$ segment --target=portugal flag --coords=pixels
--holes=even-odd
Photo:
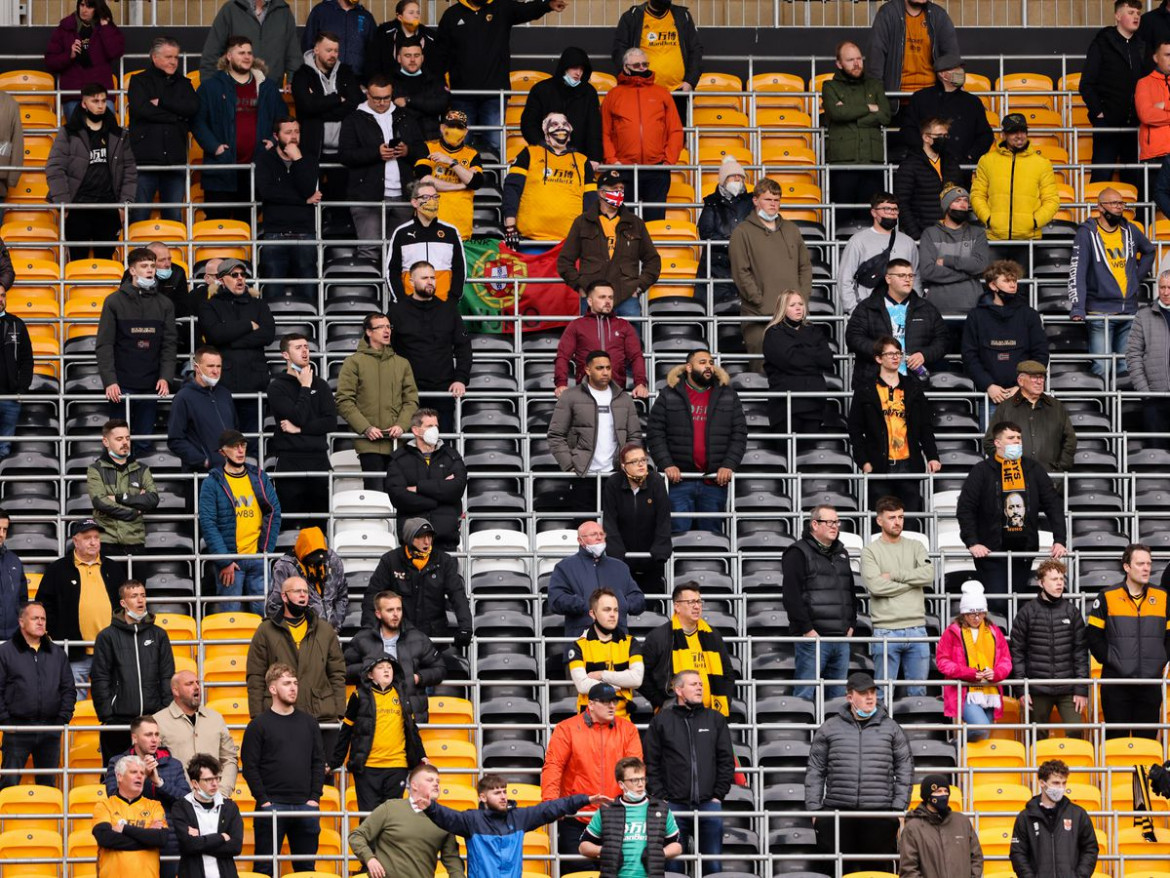
[[[496,239],[477,239],[464,242],[467,276],[459,308],[463,315],[476,318],[500,316],[546,317],[551,319],[526,320],[521,324],[524,332],[561,328],[571,319],[579,315],[579,295],[562,282],[528,283],[527,278],[557,278],[556,261],[563,245],[558,243],[553,249],[535,255],[515,252]],[[508,323],[500,320],[469,320],[466,325],[469,332],[498,334],[512,331]],[[486,278],[488,282],[474,283],[478,278]]]

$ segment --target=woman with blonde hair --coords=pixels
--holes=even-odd
[[[792,397],[782,396],[772,399],[769,404],[769,421],[773,431],[803,433],[816,432],[822,428],[825,404],[823,396],[827,389],[826,376],[833,371],[833,354],[827,334],[822,327],[807,321],[807,303],[801,291],[788,289],[779,296],[771,322],[766,326],[763,344],[764,370],[772,393],[804,392],[820,394],[815,397]],[[791,410],[791,423],[788,417],[789,406]]]

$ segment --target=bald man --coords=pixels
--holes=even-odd
[[[1090,353],[1099,355],[1112,354],[1116,359],[1095,359],[1091,371],[1109,381],[1114,373],[1120,376],[1126,373],[1125,348],[1132,322],[1129,318],[1137,313],[1142,280],[1149,274],[1156,258],[1156,250],[1139,228],[1128,221],[1124,215],[1128,205],[1116,189],[1106,188],[1098,196],[1097,215],[1082,223],[1076,234],[1069,283],[1070,316],[1075,321],[1087,321]]]
[[[153,715],[162,735],[161,743],[184,767],[196,753],[205,753],[220,759],[222,767],[220,790],[225,797],[234,795],[238,769],[238,746],[229,733],[223,715],[202,703],[200,682],[192,671],[180,670],[171,678],[172,703]]]
[[[594,621],[589,614],[589,598],[597,588],[608,587],[617,596],[620,613],[618,627],[626,631],[626,615],[641,615],[646,605],[645,596],[633,579],[626,562],[606,556],[606,533],[600,522],[590,520],[578,527],[578,552],[562,560],[553,569],[548,592],[549,607],[553,612],[565,615],[565,634],[574,638],[582,636]]]

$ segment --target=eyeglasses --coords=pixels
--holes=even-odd
[[[827,520],[815,519],[814,521],[828,527],[840,527],[842,521],[838,520]]]
[[[647,779],[644,775],[639,777],[627,777],[623,779],[622,783],[632,786],[638,786],[645,785]]]
[[[625,465],[633,466],[648,465],[648,459],[644,457],[633,459],[628,459],[625,461]]]
[[[248,277],[245,272],[239,271],[232,271],[226,276],[239,279]]]
[[[198,780],[199,783],[205,783],[214,782],[218,785],[221,781],[221,776],[217,776],[205,777],[200,777]]]
[[[393,99],[392,95],[380,96],[374,96],[368,94],[367,99],[369,103],[384,103],[392,101]]]
[[[1127,205],[1125,201],[1121,200],[1114,201],[1108,201],[1100,202],[1100,206],[1115,207],[1120,207],[1125,208]]]
[[[679,599],[674,601],[674,603],[701,607],[704,603],[703,599]]]
[[[899,213],[899,207],[895,205],[896,206],[880,206],[874,209],[879,213]]]
[[[886,358],[899,359],[903,357],[903,351],[889,351],[881,353],[881,357]]]
[[[900,272],[896,273],[891,273],[887,275],[889,277],[906,280],[912,280],[916,276],[914,272]]]
[[[421,195],[416,197],[416,200],[421,203],[427,203],[434,202],[438,201],[440,196],[437,193],[432,195]]]
[[[971,616],[975,616],[982,617],[987,615],[987,611],[972,611],[962,614],[964,615]]]
[[[309,594],[309,590],[306,588],[297,589],[296,587],[292,589],[287,589],[283,594],[298,595],[304,594],[305,595]]]
[[[640,70],[649,69],[649,62],[629,62],[626,66],[633,70]]]

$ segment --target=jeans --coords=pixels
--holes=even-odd
[[[640,341],[644,338],[641,319],[643,315],[642,306],[642,296],[626,298],[612,310],[615,315],[630,320]]]
[[[873,643],[871,649],[876,677],[879,683],[878,697],[883,699],[887,688],[881,685],[883,681],[896,681],[901,667],[903,679],[914,680],[925,680],[929,674],[930,648],[927,642],[892,641],[887,644]],[[926,627],[915,627],[900,629],[875,628],[873,632],[873,637],[907,638],[927,636]],[[906,686],[906,694],[912,697],[927,695],[925,684]]]
[[[725,511],[727,499],[727,489],[700,479],[688,479],[670,487],[669,496],[672,514],[672,533],[681,533],[691,529],[692,521],[689,513],[721,513]],[[723,529],[721,519],[704,517],[696,520],[695,528],[721,533]]]
[[[387,472],[391,455],[374,452],[363,452],[358,455],[361,468],[364,475],[365,490],[376,491],[384,491]]]
[[[1107,331],[1105,315],[1089,313],[1086,318],[1089,340],[1089,349],[1091,354],[1114,354],[1119,355],[1116,368],[1119,376],[1127,373],[1127,366],[1124,357],[1128,336],[1132,327],[1132,320],[1109,319]],[[1110,360],[1105,359],[1095,359],[1092,364],[1092,371],[1094,375],[1103,376],[1108,375]]]
[[[6,732],[3,737],[2,748],[2,761],[0,765],[3,769],[21,771],[31,753],[35,770],[54,770],[58,768],[61,748],[61,737],[59,733],[35,733]],[[0,775],[0,789],[16,785],[21,782],[21,774]],[[37,784],[45,786],[55,786],[56,777],[51,774],[37,774],[35,780]]]
[[[991,725],[994,721],[994,712],[969,702],[965,701],[962,707],[962,719],[966,724],[984,726]],[[974,729],[968,728],[967,733],[968,742],[982,741],[990,736],[990,729]]]
[[[90,677],[93,659],[92,655],[86,655],[84,658],[76,661],[70,661],[71,670],[77,691],[78,700],[82,700],[88,691],[88,685]]]
[[[142,205],[151,205],[157,192],[161,203],[183,203],[186,199],[185,173],[181,171],[162,171],[139,167],[135,203]],[[183,209],[177,206],[159,208],[161,218],[165,220],[183,221]],[[149,220],[152,207],[133,209],[130,214],[130,222]]]
[[[232,585],[228,586],[219,583],[219,590],[221,595],[234,597],[247,596],[265,597],[265,583],[264,579],[266,566],[262,559],[242,559],[234,562],[238,565]],[[239,602],[227,601],[215,605],[215,612],[256,612],[264,616],[263,603],[248,602],[246,606]]]
[[[820,665],[818,670],[816,653],[818,641],[810,637],[808,641],[795,644],[795,659],[796,679],[801,680],[838,680],[843,682],[823,686],[826,700],[843,696],[846,690],[843,683],[848,674],[850,654],[849,643],[839,642],[834,643],[820,642]],[[795,697],[811,700],[815,699],[816,685],[798,684],[793,691]]]
[[[153,440],[144,438],[154,433],[158,407],[157,396],[144,399],[132,400],[110,404],[110,418],[127,419],[133,439],[132,450],[134,455],[143,456],[152,453],[154,446]],[[124,393],[144,393],[148,391],[124,391]],[[127,407],[129,407],[129,417],[127,417]]]
[[[478,139],[496,154],[502,160],[500,133],[501,119],[501,99],[497,96],[468,96],[451,96],[449,108],[466,113],[469,126],[490,126],[490,130],[470,131],[470,138]]]
[[[264,279],[283,279],[278,283],[267,285],[278,289],[282,295],[286,288],[291,288],[293,295],[306,299],[315,299],[317,270],[316,247],[311,244],[296,243],[311,240],[312,235],[296,233],[264,233],[261,240],[279,242],[263,245],[260,249],[259,259],[260,277]],[[310,283],[289,283],[290,278],[305,279]],[[266,288],[265,297],[271,297]]]
[[[257,803],[254,825],[254,849],[256,858],[253,864],[253,871],[265,875],[273,875],[272,851],[280,851],[284,838],[288,838],[290,855],[311,856],[317,854],[320,829],[319,808],[305,804],[281,803],[273,801],[267,807]],[[311,860],[293,861],[292,868],[295,872],[315,871],[315,863]],[[269,816],[272,811],[285,811],[304,812],[304,816]],[[275,821],[275,849],[273,842],[273,825]]]
[[[21,411],[21,404],[14,400],[2,400],[0,404],[0,437],[14,436]],[[7,439],[0,439],[0,459],[9,456],[11,452],[11,441]]]
[[[698,819],[698,846],[694,853],[718,857],[722,853],[723,817],[700,817]],[[694,834],[695,816],[676,817],[684,853],[691,847],[691,841]],[[705,802],[695,808],[689,805],[669,802],[668,806],[672,812],[695,811],[705,813],[722,811],[722,804],[716,800]],[[697,875],[722,873],[721,862],[717,859],[713,860],[704,859],[700,868],[693,872]],[[667,862],[667,870],[674,873],[687,873],[687,864],[676,859]]]

